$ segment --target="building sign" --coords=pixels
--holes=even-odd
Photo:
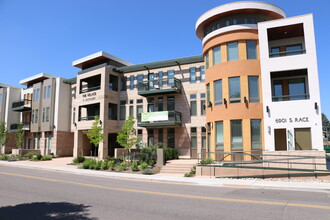
[[[309,122],[309,118],[307,117],[298,117],[294,118],[281,118],[275,119],[275,123],[300,123]]]
[[[95,95],[96,97],[96,92],[92,92],[90,93],[84,94],[82,95],[83,99],[84,102],[89,101],[95,100],[96,99]]]
[[[142,122],[159,121],[164,121],[168,120],[168,111],[162,111],[158,112],[154,112],[142,113],[142,117],[141,120]]]

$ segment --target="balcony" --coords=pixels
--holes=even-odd
[[[174,111],[160,111],[158,112],[154,112],[140,113],[138,116],[138,126],[141,127],[177,127],[182,125],[182,115],[180,112]]]
[[[93,86],[95,87],[91,87],[87,88],[89,87],[83,88],[80,90],[80,94],[89,92],[99,90],[100,88],[100,86]]]
[[[24,122],[22,123],[23,127],[22,126],[23,130],[28,131],[30,130],[30,123],[26,122]],[[14,123],[16,124],[11,124],[10,126],[10,130],[17,130],[19,125],[18,123]]]
[[[142,96],[150,96],[168,94],[181,94],[182,84],[180,80],[175,78],[165,78],[167,79],[163,79],[151,80],[145,81],[138,84],[138,94]]]
[[[269,54],[269,57],[272,58],[277,57],[290,56],[294,55],[305,54],[306,52],[306,50],[304,49],[299,49],[295,50],[290,50],[279,52],[273,52]]]
[[[20,112],[31,111],[31,100],[23,99],[25,100],[20,100],[12,103],[12,110],[15,111]]]
[[[99,117],[99,115],[94,115],[96,116],[89,116],[83,117],[79,117],[78,121],[88,121],[95,120],[95,117]]]

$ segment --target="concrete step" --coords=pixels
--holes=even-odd
[[[197,164],[197,160],[169,160],[171,161],[167,161],[166,165],[163,167],[161,169],[158,175],[181,176],[184,176],[184,174],[190,172],[194,165],[195,166]]]

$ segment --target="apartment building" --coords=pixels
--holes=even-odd
[[[282,9],[272,4],[253,1],[244,1],[221,5],[206,12],[196,21],[196,35],[202,42],[202,55],[160,61],[134,65],[124,60],[102,51],[74,61],[72,65],[80,69],[75,78],[66,79],[42,73],[20,81],[27,88],[23,89],[0,85],[0,101],[7,104],[1,105],[0,116],[10,123],[23,122],[28,130],[23,147],[30,149],[39,149],[44,154],[84,156],[112,157],[115,153],[115,148],[121,148],[115,140],[126,118],[131,115],[136,119],[135,128],[141,143],[156,145],[161,142],[164,147],[178,148],[180,158],[196,158],[202,155],[215,157],[216,153],[231,152],[298,151],[323,150],[322,137],[321,109],[313,21],[311,14],[288,18]],[[91,127],[95,116],[99,117],[105,139],[97,148],[90,144],[86,134]],[[250,155],[239,158],[249,160]]]

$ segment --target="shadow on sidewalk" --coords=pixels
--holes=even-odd
[[[64,202],[36,202],[34,203],[30,203],[20,204],[13,206],[0,207],[0,219],[22,219],[26,220],[39,219],[54,219],[75,220],[92,220],[98,218],[93,218],[89,217],[89,207],[91,206],[87,206],[80,204],[76,204]]]

